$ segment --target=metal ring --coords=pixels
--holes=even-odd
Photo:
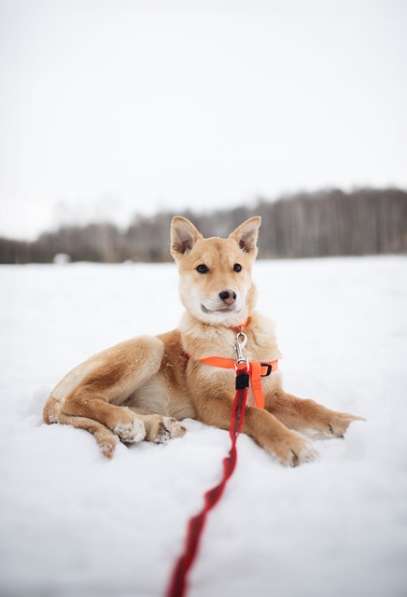
[[[246,346],[247,342],[247,335],[243,332],[241,331],[237,333],[236,339],[239,344],[241,348],[244,348]]]

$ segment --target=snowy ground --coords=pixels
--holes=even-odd
[[[263,597],[399,596],[407,594],[407,383],[407,257],[265,262],[256,265],[261,308],[277,320],[286,388],[301,395],[314,397],[329,406],[367,416],[368,423],[355,423],[345,440],[317,441],[320,461],[290,470],[281,467],[244,435],[239,440],[240,462],[222,503],[211,515],[200,557],[192,575],[191,597]],[[200,507],[202,491],[218,480],[221,459],[229,447],[226,433],[189,421],[187,435],[164,446],[140,445],[128,449],[120,445],[112,462],[102,459],[93,437],[77,429],[41,424],[41,406],[53,384],[72,366],[97,350],[138,333],[156,333],[174,327],[180,314],[174,265],[128,265],[114,266],[83,265],[0,267],[0,401],[0,596],[5,597],[153,597],[162,595],[171,565],[182,544],[186,519]]]

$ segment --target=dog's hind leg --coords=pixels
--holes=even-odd
[[[63,424],[67,424],[77,428],[85,430],[93,434],[103,455],[108,458],[112,458],[116,446],[119,440],[117,436],[105,426],[95,420],[83,417],[70,416],[61,413],[59,420],[59,423]]]
[[[117,436],[105,426],[97,421],[92,419],[78,416],[72,416],[64,414],[61,410],[61,401],[52,396],[47,401],[44,408],[43,417],[45,423],[50,424],[54,423],[67,424],[77,428],[85,430],[93,434],[103,454],[108,458],[112,457],[116,446],[118,442]]]
[[[153,337],[140,337],[116,346],[97,356],[97,364],[91,371],[64,399],[61,412],[65,415],[95,420],[110,429],[125,443],[130,443],[142,441],[146,435],[145,425],[142,417],[127,407],[121,406],[131,394],[146,383],[160,368],[164,347],[162,341]]]

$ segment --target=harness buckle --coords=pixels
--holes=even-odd
[[[266,373],[262,374],[261,373],[261,377],[265,377],[269,376],[272,372],[272,365],[270,363],[266,363],[262,362],[261,365],[263,367],[267,367],[267,369]]]
[[[249,374],[245,372],[238,372],[236,376],[235,386],[236,390],[248,388],[249,386]]]

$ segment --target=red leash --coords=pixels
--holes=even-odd
[[[228,456],[223,459],[223,473],[221,481],[204,494],[204,504],[200,512],[191,518],[188,523],[184,549],[174,566],[165,597],[185,597],[187,588],[188,573],[196,558],[208,513],[220,500],[224,492],[227,482],[235,470],[237,459],[237,453],[236,444],[238,436],[243,426],[248,395],[249,377],[249,369],[246,361],[238,363],[236,370],[236,391],[232,406],[231,418],[229,430],[231,445]]]

